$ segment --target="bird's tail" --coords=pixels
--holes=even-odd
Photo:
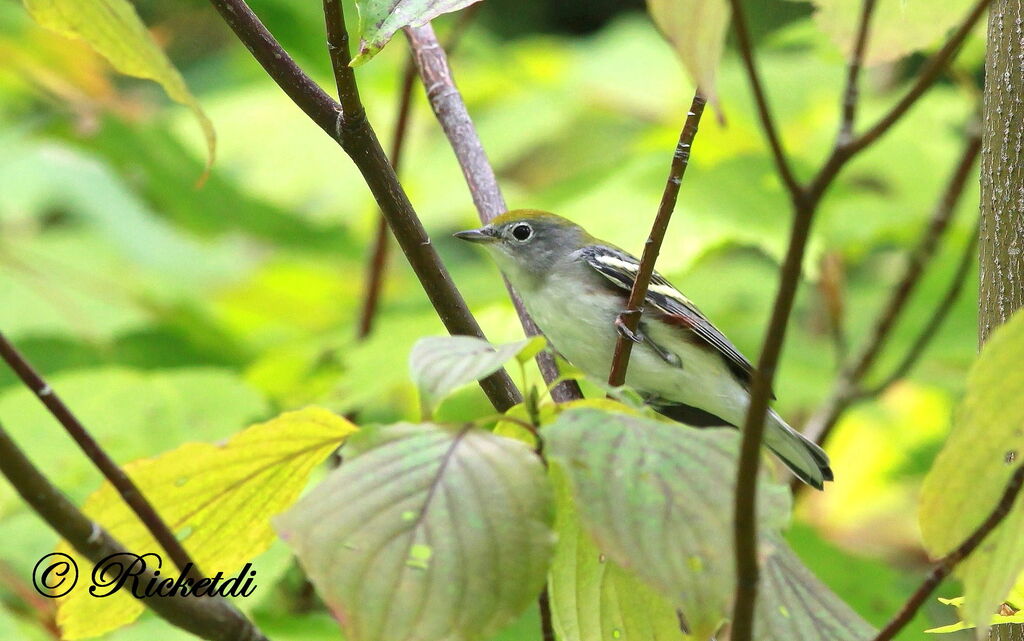
[[[792,428],[774,411],[770,410],[765,428],[764,443],[799,479],[817,489],[821,490],[825,481],[833,481],[833,475],[827,454],[817,445]]]

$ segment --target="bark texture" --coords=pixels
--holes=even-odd
[[[981,212],[979,245],[980,263],[979,300],[979,344],[983,344],[994,330],[1024,305],[1024,261],[1021,256],[1024,241],[1024,112],[1024,0],[994,0],[990,9],[985,70],[983,140],[981,168]],[[989,638],[996,641],[1024,641],[1024,624],[993,626]]]
[[[1024,6],[1024,0],[995,0],[990,7],[984,95],[984,123],[981,177],[980,276],[979,301],[979,341],[982,345],[991,333],[1024,304],[1024,163],[1022,157],[1024,142]]]

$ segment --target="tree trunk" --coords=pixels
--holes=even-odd
[[[1024,165],[1021,161],[1024,142],[1024,48],[1021,41],[1024,30],[1024,0],[995,0],[990,9],[984,95],[983,140],[981,171],[980,284],[979,295],[979,341],[983,344],[994,329],[1007,320],[1016,310],[1024,305],[1024,257],[1020,254],[1024,248]]]
[[[984,88],[979,256],[980,266],[978,317],[979,345],[985,342],[994,330],[1024,305],[1024,258],[1020,255],[1024,246],[1024,164],[1021,159],[1024,146],[1024,41],[1024,0],[994,0],[990,8]],[[1024,641],[1024,624],[993,626],[989,638],[998,641]]]

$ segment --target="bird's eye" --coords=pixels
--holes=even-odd
[[[524,242],[530,239],[533,234],[533,230],[530,225],[524,223],[520,223],[511,228],[511,234],[517,241]]]

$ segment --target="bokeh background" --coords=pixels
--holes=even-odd
[[[400,253],[392,251],[379,315],[369,340],[355,340],[367,256],[378,218],[374,202],[348,158],[278,90],[203,0],[141,0],[135,4],[212,118],[219,139],[216,164],[200,189],[206,150],[194,119],[150,83],[120,77],[85,46],[35,27],[17,1],[0,0],[0,327],[47,376],[119,462],[152,456],[190,440],[217,441],[258,420],[314,402],[372,423],[416,417],[416,398],[405,369],[408,350],[416,338],[444,331]],[[550,209],[584,224],[594,233],[638,253],[653,217],[693,87],[637,1],[534,2],[487,0],[452,58],[456,77],[511,206]],[[837,308],[851,348],[859,345],[960,154],[966,124],[977,103],[985,38],[974,34],[949,75],[879,144],[850,164],[822,203],[776,387],[779,411],[797,426],[823,401],[837,372],[837,350],[831,331]],[[903,602],[926,568],[914,512],[921,480],[942,442],[977,346],[975,275],[911,377],[845,415],[828,445],[837,480],[825,493],[800,496],[789,537],[805,561],[862,615],[878,626]],[[659,266],[749,357],[758,354],[790,221],[787,201],[762,140],[738,58],[731,44],[720,69],[720,107],[705,116]],[[749,7],[762,69],[786,144],[802,176],[817,168],[834,138],[845,60],[802,1],[750,0]],[[481,254],[449,237],[477,220],[460,170],[418,89],[402,179],[439,252],[492,341],[513,340],[521,332],[496,271]],[[33,563],[57,543],[56,537],[0,483],[0,629],[5,639],[52,639],[52,604],[36,597],[27,581]],[[0,370],[0,420],[61,487],[79,503],[102,479],[9,372]],[[338,631],[305,586],[283,548],[276,547],[258,560],[260,590],[241,604],[274,639],[335,639]],[[973,177],[954,222],[878,368],[888,372],[933,312],[975,224],[978,196]],[[320,2],[252,0],[250,4],[305,69],[331,88]],[[371,121],[388,142],[406,50],[401,36],[357,73]],[[867,71],[861,122],[868,122],[892,103],[925,56],[918,54]],[[106,639],[188,638],[149,615]],[[454,418],[487,413],[484,396],[473,387],[447,402],[441,413]],[[923,629],[955,621],[955,612],[935,602],[900,638],[924,639]],[[502,638],[534,639],[537,628],[533,611]],[[940,595],[960,594],[952,581]],[[441,36],[454,20],[438,20]]]

